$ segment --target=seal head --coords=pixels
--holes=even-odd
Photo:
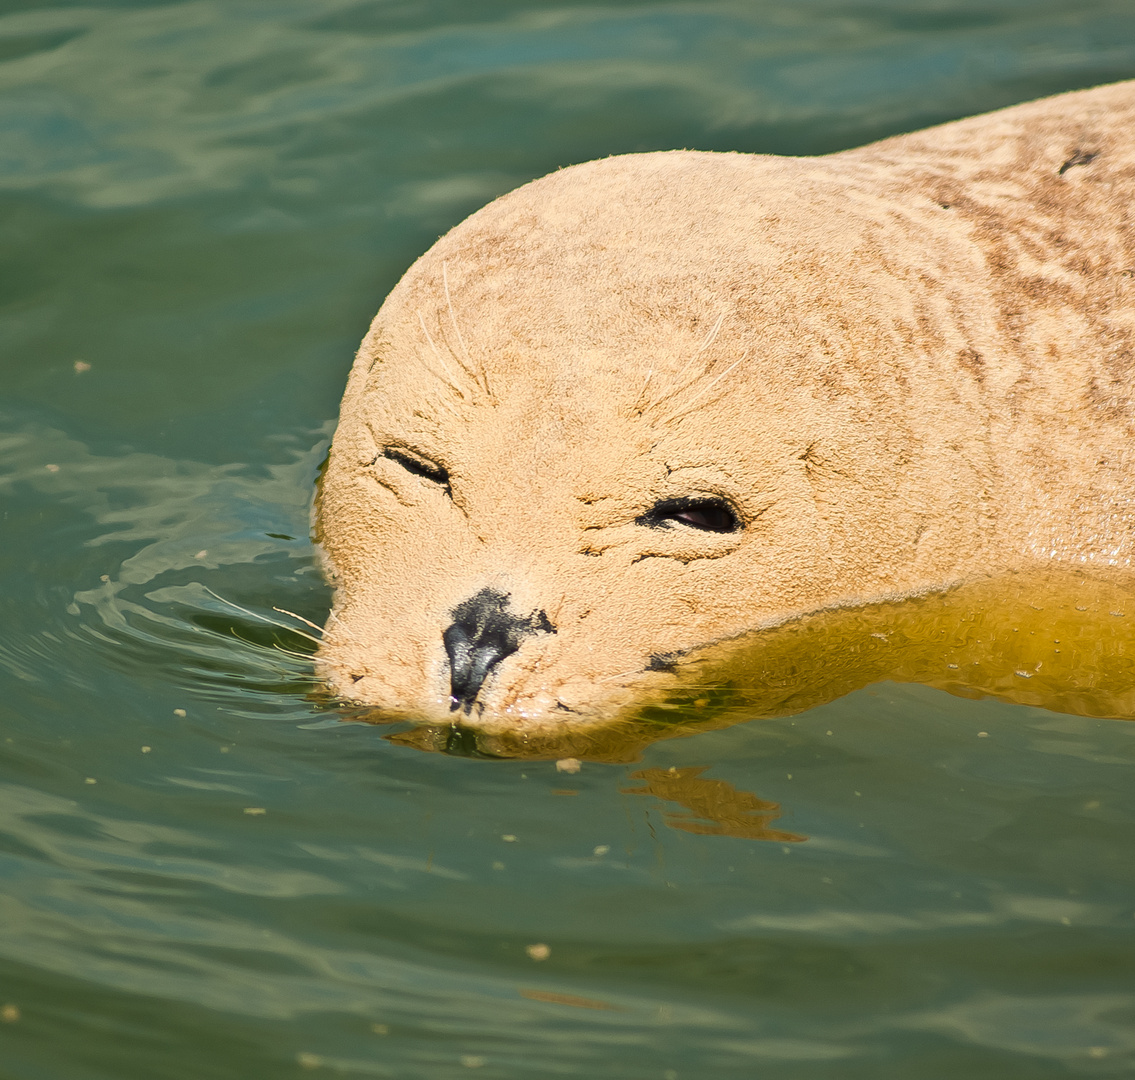
[[[1135,231],[1127,224],[1135,191],[1135,83],[1040,102],[822,159],[685,152],[627,155],[565,169],[500,198],[459,225],[413,265],[385,302],[356,356],[318,503],[318,532],[336,594],[318,664],[336,693],[397,715],[519,728],[605,716],[698,677],[708,652],[801,614],[927,591],[979,575],[1048,560],[1122,564],[1132,559],[1132,370],[1135,354]]]

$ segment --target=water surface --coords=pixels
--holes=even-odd
[[[255,0],[63,4],[0,2],[0,517],[0,1074],[13,1080],[251,1080],[305,1075],[696,1080],[758,1076],[787,1080],[994,1080],[1129,1075],[1135,1066],[1135,726],[890,680],[731,727],[698,729],[691,702],[687,737],[645,742],[636,761],[587,761],[574,773],[548,762],[424,752],[412,733],[352,722],[310,690],[310,642],[275,606],[320,623],[330,603],[308,540],[308,503],[354,348],[387,288],[435,237],[492,196],[562,165],[614,153],[671,147],[813,154],[1061,90],[1135,75],[1135,12],[1126,0],[803,0],[587,3],[504,0]]]

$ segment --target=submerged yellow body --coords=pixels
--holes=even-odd
[[[600,723],[501,726],[455,733],[448,723],[421,726],[392,738],[425,750],[462,749],[489,756],[634,761],[651,742],[728,726],[741,720],[794,715],[882,681],[922,683],[967,698],[988,697],[1092,717],[1135,718],[1135,580],[1120,583],[1082,572],[1043,569],[977,579],[951,589],[903,599],[817,612],[691,654],[665,693],[641,694],[636,706]]]
[[[804,615],[933,592],[978,578],[1053,568],[1090,580],[1126,581],[1135,551],[1131,440],[1135,310],[1135,81],[1049,99],[827,157],[807,159],[687,152],[627,155],[565,169],[503,196],[456,227],[415,263],[384,303],[355,359],[320,496],[317,527],[336,595],[318,664],[335,693],[399,716],[467,723],[490,733],[550,731],[707,683],[706,656],[734,656],[754,632]],[[443,638],[473,597],[489,597],[520,628],[473,689],[455,696],[453,640]],[[722,528],[699,527],[669,507],[725,506]]]

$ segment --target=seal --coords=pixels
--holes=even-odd
[[[317,663],[332,692],[393,716],[523,731],[607,716],[668,689],[706,651],[807,614],[938,591],[975,578],[1047,566],[1107,575],[1129,572],[1135,550],[1132,452],[1135,345],[1135,81],[1057,96],[817,159],[680,151],[619,156],[563,169],[499,198],[450,231],[413,265],[382,305],[354,361],[316,507],[316,533],[336,595]]]

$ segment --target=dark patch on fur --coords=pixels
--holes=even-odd
[[[984,357],[977,351],[971,348],[958,351],[958,360],[962,367],[969,371],[979,383],[984,383],[986,372]]]
[[[1058,175],[1062,176],[1066,172],[1073,167],[1086,165],[1092,162],[1098,155],[1098,151],[1094,152],[1087,152],[1082,150],[1078,150],[1059,167]]]

